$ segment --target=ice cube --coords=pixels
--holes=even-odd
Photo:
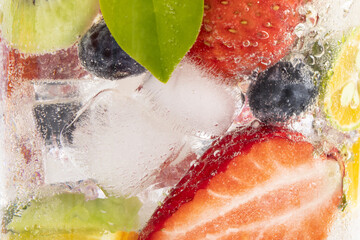
[[[334,222],[330,230],[330,233],[327,239],[328,240],[358,240],[360,235],[360,228],[359,230],[360,222],[360,208],[359,206],[351,209],[347,208],[346,208],[344,212],[338,213],[337,217]]]
[[[162,116],[166,121],[171,123],[184,133],[200,136],[218,136],[224,133],[228,129],[232,122],[234,117],[236,105],[240,101],[241,105],[241,94],[230,91],[225,85],[218,83],[214,80],[207,77],[198,69],[194,66],[188,63],[182,63],[175,71],[168,83],[164,84],[152,78],[145,82],[140,91],[140,97],[145,97],[150,106],[151,110]]]
[[[181,160],[186,158],[193,152],[188,141],[189,137],[207,141],[211,137],[221,135],[228,129],[232,122],[236,106],[236,95],[225,87],[203,76],[200,72],[190,65],[183,65],[177,69],[173,76],[167,84],[163,84],[151,76],[135,91],[122,91],[121,86],[114,86],[110,89],[105,89],[96,93],[94,98],[90,100],[86,110],[79,111],[82,115],[82,119],[76,122],[73,134],[73,146],[77,149],[74,157],[79,164],[85,167],[87,176],[95,179],[108,191],[119,194],[135,194],[145,189],[149,186],[157,183],[160,173],[169,173],[165,168],[177,169],[176,164],[182,164]],[[178,176],[173,176],[170,183],[174,184],[185,173],[186,169]],[[191,164],[186,164],[184,168],[188,168]],[[163,183],[160,187],[167,187]]]
[[[360,10],[360,1],[356,0],[319,0],[317,1],[313,1],[310,3],[314,8],[316,10],[319,17],[318,27],[326,29],[328,31],[339,31],[348,30],[349,28],[358,26],[360,21],[360,15],[358,14]]]
[[[102,79],[94,78],[82,79],[81,81],[74,79],[60,80],[62,81],[52,80],[38,80],[34,82],[35,102],[33,109],[33,116],[36,122],[37,130],[42,137],[41,145],[42,155],[42,163],[44,167],[44,175],[45,183],[52,184],[83,180],[89,177],[86,173],[85,167],[75,160],[74,152],[77,150],[71,146],[72,140],[72,133],[76,125],[70,123],[75,120],[81,120],[81,110],[90,98],[100,92],[116,88],[119,93],[126,92],[133,93],[142,81],[143,77],[142,75],[135,77],[130,77],[118,82],[116,81],[107,81]]]
[[[46,184],[51,184],[68,182],[77,181],[88,179],[88,177],[85,172],[85,167],[79,164],[79,162],[75,161],[73,155],[74,149],[67,147],[63,147],[59,148],[55,146],[50,148],[49,147],[44,149],[43,152],[44,160],[43,158],[44,172],[44,179]]]
[[[360,206],[359,206],[353,211],[352,216],[352,220],[350,224],[350,227],[352,239],[358,239],[360,235],[360,228],[359,230],[360,222]]]
[[[115,91],[107,91],[97,96],[98,97],[85,113],[85,119],[76,124],[76,128],[73,133],[73,144],[79,153],[74,157],[85,166],[89,176],[97,180],[100,185],[104,186],[107,190],[122,194],[134,194],[143,188],[143,184],[152,178],[151,174],[158,170],[162,163],[175,152],[179,151],[184,143],[182,140],[183,135],[177,131],[168,123],[155,115],[140,102],[128,96],[122,95]]]

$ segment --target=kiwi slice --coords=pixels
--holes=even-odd
[[[15,233],[21,233],[29,232],[32,234],[61,233],[78,231],[89,232],[96,232],[107,231],[111,232],[122,231],[133,231],[138,229],[138,212],[141,206],[141,202],[135,197],[128,198],[122,197],[109,197],[104,199],[86,200],[84,194],[71,194],[66,193],[31,201],[27,207],[17,213],[6,227],[8,231]]]
[[[0,7],[0,15],[2,15],[1,28],[2,37],[6,39],[9,44],[13,47],[24,53],[39,53],[52,52],[60,49],[69,47],[81,37],[92,24],[93,21],[99,12],[99,0],[4,0]]]

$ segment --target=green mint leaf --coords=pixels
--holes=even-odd
[[[201,26],[204,0],[100,0],[100,7],[105,21],[110,31],[115,39],[122,49],[138,62],[146,68],[157,78],[162,82],[166,83],[177,65],[195,42]]]

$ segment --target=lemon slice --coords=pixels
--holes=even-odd
[[[112,233],[88,233],[82,232],[66,233],[40,234],[42,235],[37,234],[33,235],[33,234],[29,232],[25,232],[20,234],[14,234],[8,235],[6,239],[9,240],[137,240],[139,235],[135,232],[124,232],[118,231],[120,232]]]
[[[360,137],[354,145],[353,145],[351,150],[352,154],[352,160],[348,162],[347,163],[345,168],[346,170],[346,176],[345,180],[347,184],[346,197],[347,201],[351,206],[355,208],[358,204],[360,199],[359,198],[359,167],[360,142]]]
[[[325,110],[331,120],[340,130],[347,131],[357,129],[360,125],[360,99],[359,95],[360,85],[360,28],[356,28],[350,35],[348,39],[344,42],[337,59],[332,70],[332,74],[327,83],[324,100],[324,104]]]

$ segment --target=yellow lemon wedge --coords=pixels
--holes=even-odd
[[[47,233],[37,234],[33,234],[29,232],[24,232],[20,234],[11,234],[7,236],[6,240],[137,240],[139,235],[135,232],[125,232],[119,231],[115,233],[88,233],[84,232],[64,233],[53,233],[45,234]]]
[[[345,181],[347,184],[346,197],[348,204],[352,207],[356,207],[358,204],[360,199],[359,198],[359,165],[360,143],[360,137],[357,142],[351,147],[352,160],[346,163],[345,169],[346,171],[346,176]]]
[[[360,126],[360,98],[359,94],[360,88],[360,28],[355,29],[343,44],[331,72],[332,72],[327,83],[324,99],[324,104],[325,110],[330,119],[340,130],[345,131],[354,130]]]

